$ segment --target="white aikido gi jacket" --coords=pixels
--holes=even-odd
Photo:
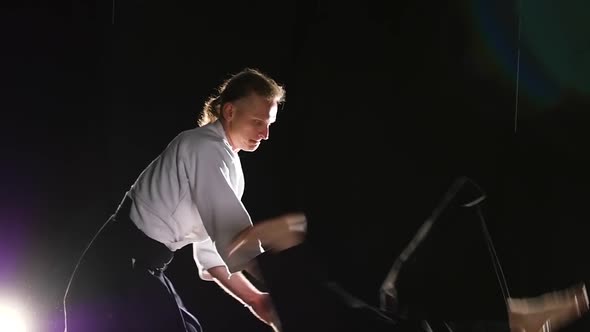
[[[137,227],[148,236],[166,245],[173,252],[192,242],[193,255],[198,268],[200,277],[205,280],[212,279],[206,270],[216,266],[226,266],[231,273],[242,270],[248,262],[264,251],[259,243],[234,254],[228,259],[225,248],[237,233],[253,224],[251,219],[241,200],[244,190],[244,178],[238,153],[233,151],[227,139],[221,123],[217,121],[201,127],[182,132],[173,139],[164,150],[141,174],[128,192],[133,201],[130,213],[130,217]]]

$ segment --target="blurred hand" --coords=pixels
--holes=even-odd
[[[508,298],[508,312],[510,328],[511,332],[525,332],[556,331],[578,319],[587,313],[590,308],[588,300],[588,296],[584,285],[577,285],[570,288],[558,291],[549,292],[536,297],[528,298]]]
[[[268,293],[262,293],[256,300],[251,303],[249,303],[248,307],[253,314],[259,319],[271,327],[275,332],[279,332],[281,331],[279,318],[274,308],[271,297]]]
[[[242,247],[249,247],[255,241],[260,241],[265,249],[272,251],[281,251],[301,243],[304,239],[307,228],[307,221],[305,215],[301,213],[289,213],[259,222],[252,226],[247,228],[239,233],[233,240],[227,249],[230,256]]]

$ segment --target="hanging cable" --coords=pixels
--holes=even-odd
[[[480,220],[481,225],[489,252],[492,260],[492,264],[498,280],[502,293],[505,303],[507,303],[510,295],[505,277],[499,260],[496,252],[489,232],[480,206],[478,205],[476,208],[478,216]]]
[[[114,25],[115,23],[115,1],[117,0],[112,0],[112,9],[111,20],[111,24]]]
[[[517,133],[518,121],[519,92],[520,68],[521,46],[521,36],[522,14],[523,6],[522,4],[523,0],[518,0],[517,17],[517,47],[516,70],[515,95],[515,103],[514,126],[514,132]]]

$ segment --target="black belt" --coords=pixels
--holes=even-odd
[[[119,206],[111,221],[114,225],[121,240],[133,260],[133,266],[147,269],[151,274],[161,274],[166,269],[168,265],[173,259],[174,253],[163,244],[147,236],[144,232],[140,230],[130,218],[130,211],[133,201],[127,194]]]

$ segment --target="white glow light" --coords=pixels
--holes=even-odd
[[[27,327],[25,321],[26,321],[23,313],[18,307],[13,304],[5,303],[0,303],[0,332],[28,332]]]

